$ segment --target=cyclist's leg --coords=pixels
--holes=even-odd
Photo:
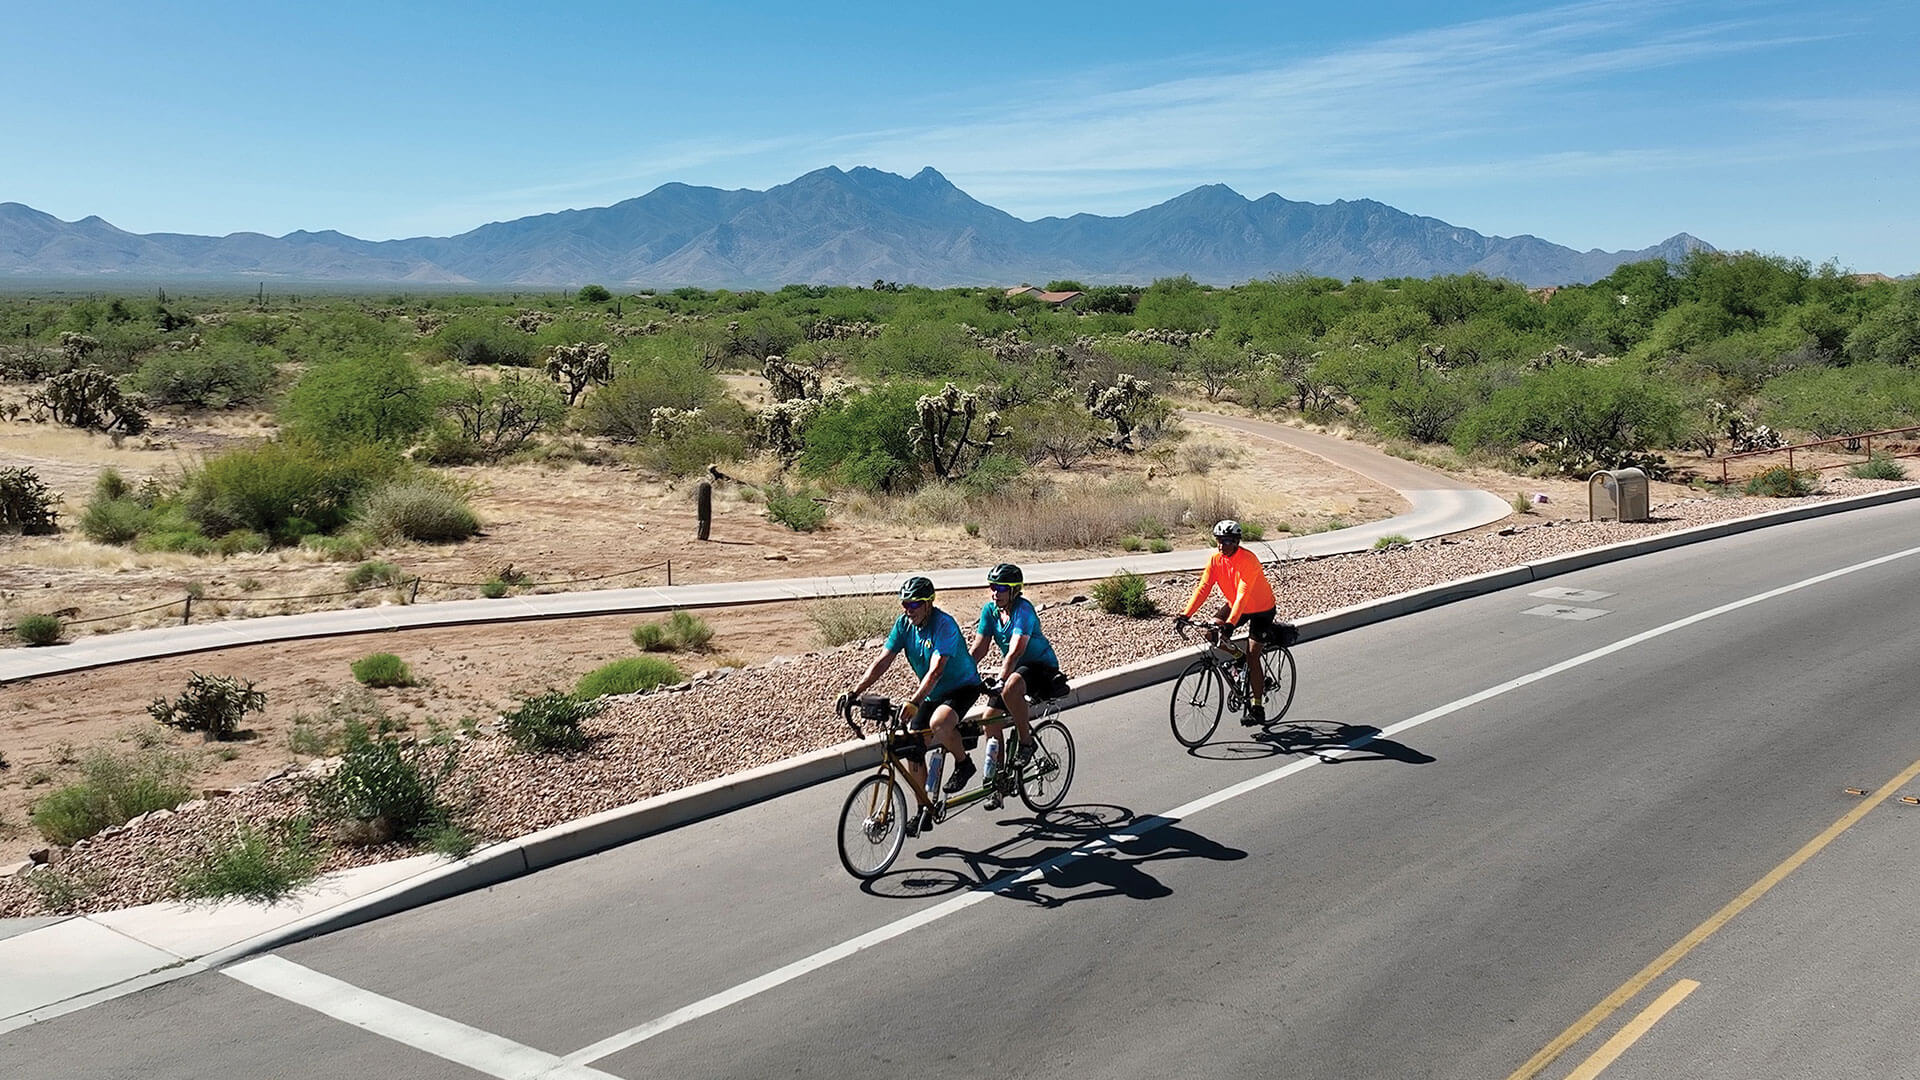
[[[1030,721],[1030,709],[1027,697],[1027,685],[1024,667],[1010,675],[1002,692],[1007,713],[1012,719],[1023,744],[1031,746],[1033,737]]]

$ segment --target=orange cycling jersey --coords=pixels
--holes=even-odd
[[[1240,546],[1231,556],[1217,551],[1211,556],[1204,575],[1189,601],[1184,614],[1190,618],[1203,603],[1210,588],[1217,585],[1232,605],[1228,620],[1235,621],[1249,613],[1274,610],[1276,601],[1259,559],[1245,548]]]

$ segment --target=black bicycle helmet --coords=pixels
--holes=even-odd
[[[899,593],[902,602],[919,601],[929,601],[934,598],[936,593],[935,586],[929,578],[922,576],[914,576],[906,580],[901,587]]]
[[[1024,578],[1021,569],[1016,565],[1009,563],[1001,563],[992,568],[988,575],[987,581],[988,585],[998,585],[1019,586],[1023,584]]]
[[[1240,523],[1233,519],[1224,519],[1215,524],[1213,531],[1213,535],[1216,541],[1231,541],[1237,544],[1242,540],[1242,529]]]

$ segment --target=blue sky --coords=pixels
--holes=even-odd
[[[572,3],[544,8],[496,3],[162,4],[11,1],[2,6],[11,47],[0,69],[0,201],[19,201],[69,220],[96,213],[128,231],[214,234],[331,228],[369,239],[458,233],[490,221],[620,201],[669,181],[760,190],[824,165],[869,165],[908,175],[929,164],[976,198],[1027,219],[1082,211],[1123,215],[1207,182],[1314,203],[1367,197],[1492,235],[1531,234],[1578,248],[1639,248],[1685,230],[1716,244],[1899,274],[1920,269],[1920,9],[1908,2],[1413,3],[1000,5]]]

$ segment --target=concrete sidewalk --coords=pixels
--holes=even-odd
[[[312,936],[475,889],[870,767],[877,761],[876,743],[852,741],[485,847],[458,862],[430,854],[328,875],[293,899],[270,906],[236,901],[213,904],[163,903],[89,916],[0,920],[0,1034]],[[1577,552],[1324,613],[1299,622],[1302,643],[1429,608],[1601,564],[1780,524],[1917,498],[1920,485],[1764,514]],[[1186,649],[1077,679],[1068,708],[1080,706],[1169,680],[1192,659],[1192,650]]]

